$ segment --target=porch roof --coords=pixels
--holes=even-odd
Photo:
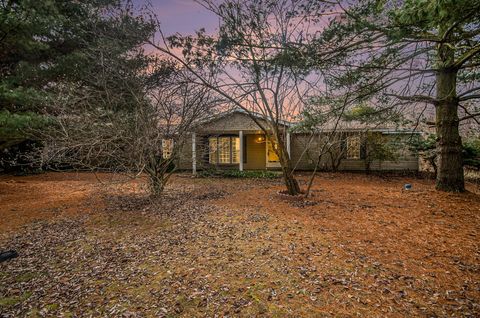
[[[195,131],[200,132],[211,132],[234,133],[241,131],[248,133],[261,133],[263,132],[260,126],[255,121],[255,120],[259,121],[262,125],[267,126],[267,117],[261,114],[253,112],[248,112],[242,109],[236,108],[223,112],[197,124]],[[282,120],[278,122],[286,128],[293,126],[290,122]]]

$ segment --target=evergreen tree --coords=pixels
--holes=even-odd
[[[330,83],[340,89],[347,87],[356,93],[358,99],[369,99],[375,101],[379,109],[389,110],[396,107],[406,111],[414,107],[416,115],[420,116],[430,108],[435,110],[436,118],[437,151],[439,156],[436,186],[438,190],[451,191],[464,191],[464,181],[461,137],[459,131],[459,123],[463,120],[475,120],[480,114],[478,107],[473,101],[480,99],[480,2],[473,0],[410,0],[400,1],[378,0],[357,1],[350,5],[344,2],[338,2],[341,13],[331,20],[314,47],[336,52],[336,58],[330,71]]]
[[[70,100],[60,99],[65,97],[65,91],[75,92],[77,97],[92,100],[91,105],[97,107],[109,97],[105,95],[105,88],[116,89],[117,101],[123,104],[114,107],[128,107],[128,92],[125,88],[125,78],[131,78],[129,87],[135,86],[136,76],[148,64],[140,46],[150,37],[155,28],[153,24],[141,16],[134,15],[134,8],[132,4],[114,0],[97,0],[75,1],[53,0],[9,0],[0,2],[0,109],[0,121],[6,124],[0,135],[0,150],[29,138],[38,138],[27,134],[28,128],[53,122],[44,117],[55,117],[62,111],[62,107],[72,105]],[[104,76],[108,67],[124,70],[121,81],[116,78]]]

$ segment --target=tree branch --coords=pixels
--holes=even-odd
[[[400,100],[416,102],[424,102],[436,105],[438,104],[438,100],[429,96],[421,95],[404,96],[395,94],[388,94],[384,94],[388,96],[394,97]]]
[[[465,63],[471,59],[473,57],[480,53],[480,44],[477,44],[468,51],[461,55],[457,61],[452,65],[454,67],[452,68],[458,69],[462,67],[464,63]]]
[[[459,101],[464,101],[474,99],[480,99],[480,94],[472,94],[474,95],[470,95],[459,98]]]

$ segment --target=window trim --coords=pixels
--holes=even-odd
[[[361,158],[361,137],[357,135],[351,135],[346,137],[346,152],[345,156],[347,160],[360,160]],[[350,147],[352,143],[351,139],[355,139],[358,149],[356,152],[357,156],[354,157],[350,156]]]
[[[174,145],[174,140],[171,138],[164,138],[166,139],[162,139],[162,159],[166,160],[171,159],[173,155]],[[165,151],[166,148],[169,148],[168,151]]]

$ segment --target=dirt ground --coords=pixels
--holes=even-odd
[[[49,173],[24,177],[0,176],[0,250],[16,249],[20,257],[0,264],[0,317],[338,317],[480,317],[480,190],[470,184],[468,193],[450,194],[436,192],[432,181],[400,177],[380,177],[351,174],[319,174],[313,188],[313,197],[302,201],[285,201],[276,194],[283,189],[281,180],[193,178],[187,175],[175,175],[162,200],[147,198],[141,181],[120,182],[122,177],[107,174],[95,175],[87,173]],[[402,191],[404,183],[413,183],[412,191]],[[306,176],[299,175],[300,182],[305,188]]]

